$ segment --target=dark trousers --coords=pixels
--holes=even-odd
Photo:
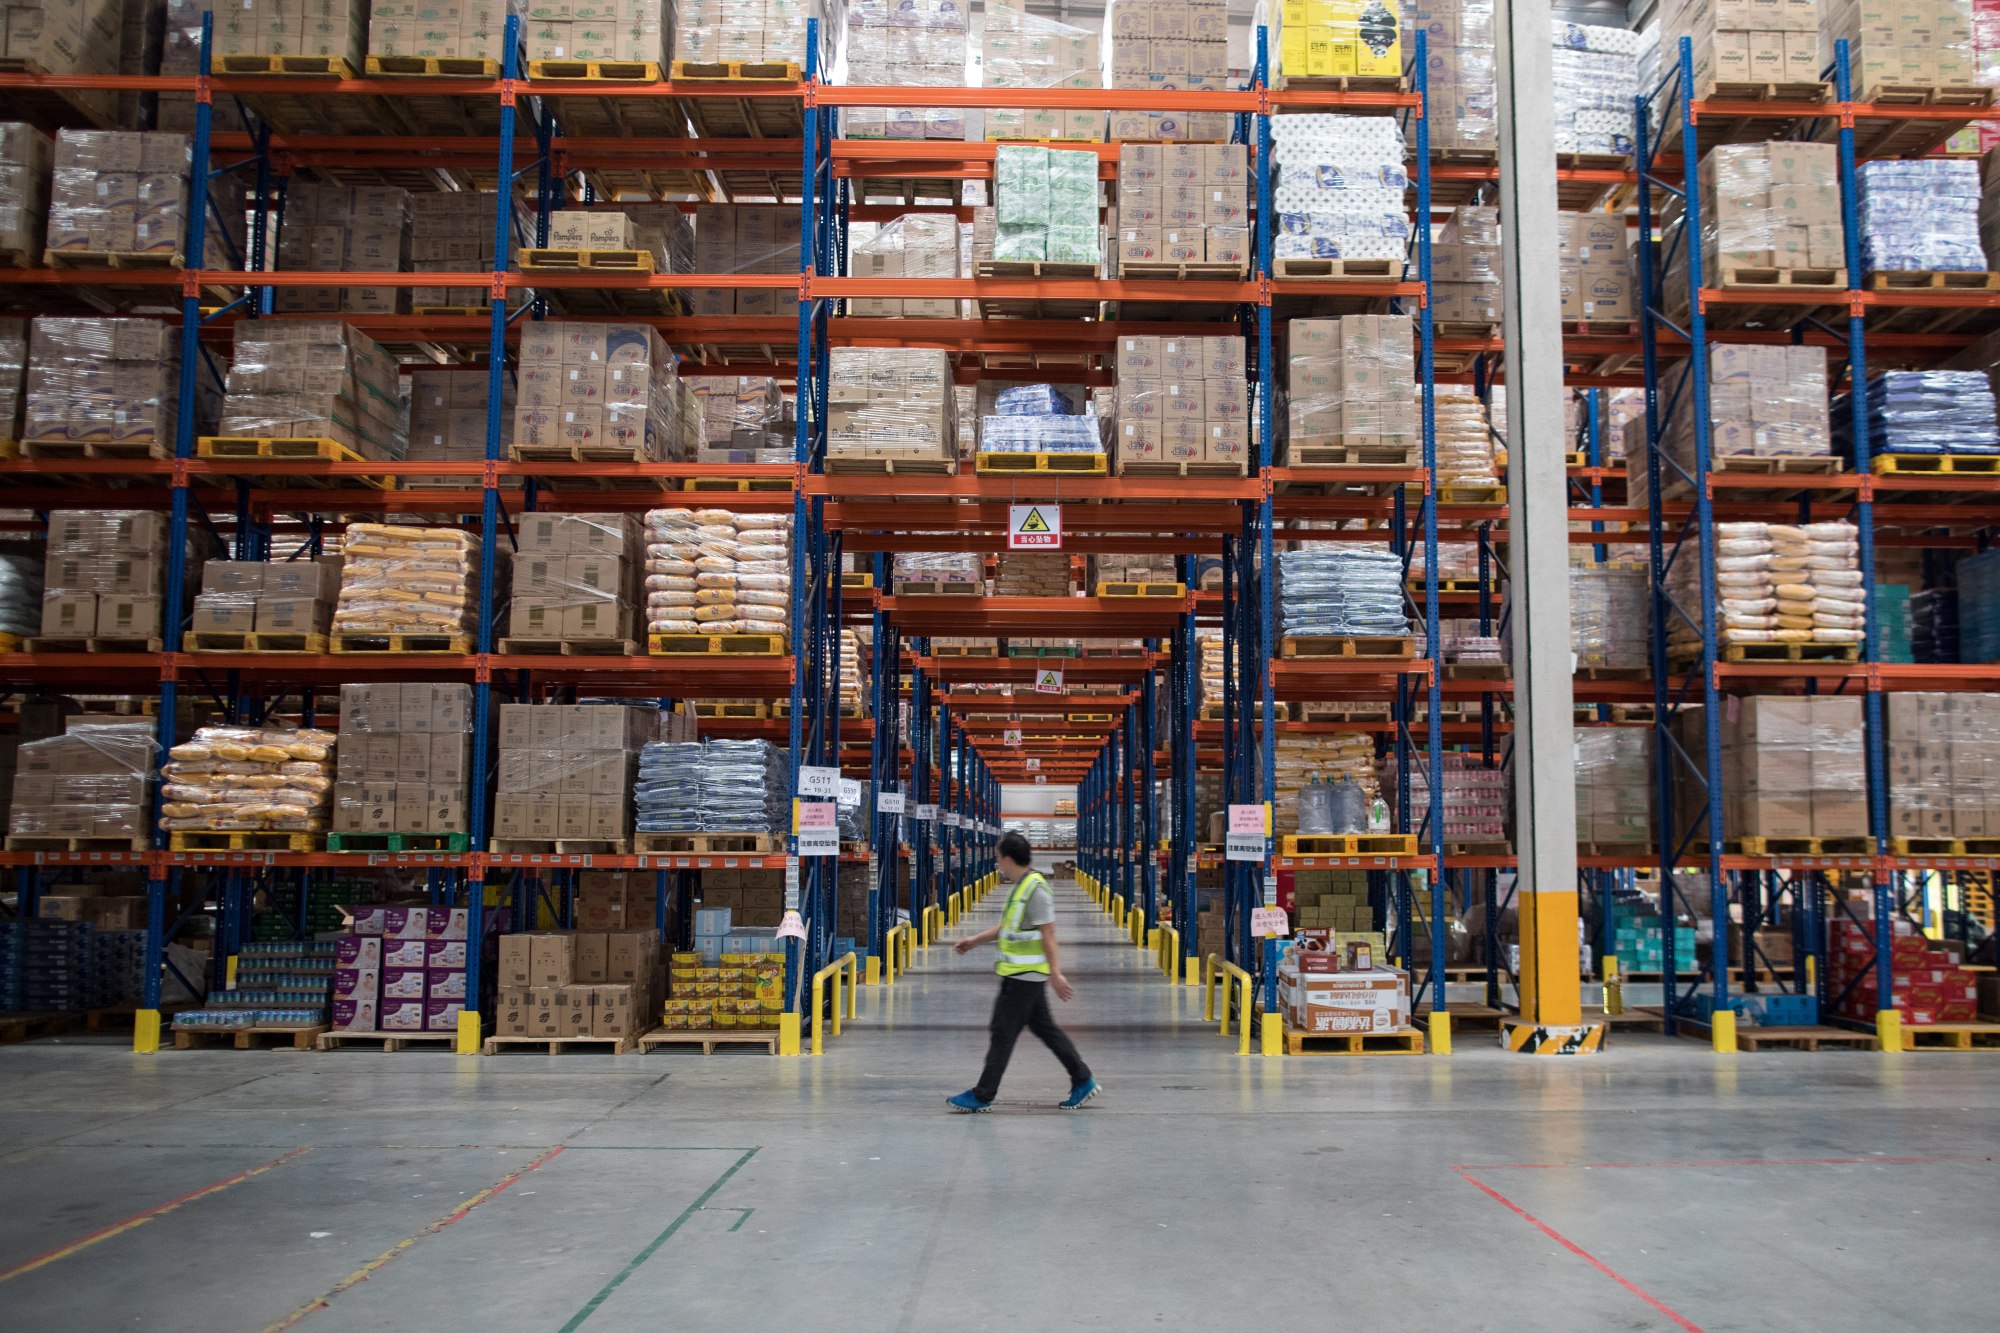
[[[990,1024],[991,1038],[985,1064],[974,1093],[980,1100],[990,1102],[995,1098],[1017,1040],[1024,1027],[1033,1032],[1052,1051],[1065,1068],[1072,1087],[1086,1083],[1092,1076],[1067,1035],[1058,1027],[1052,1016],[1048,996],[1050,981],[1030,981],[1015,977],[1002,977]]]

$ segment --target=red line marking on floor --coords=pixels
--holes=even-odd
[[[1449,1169],[1456,1171],[1611,1169],[1830,1165],[1915,1164],[1994,1161],[1992,1156],[1952,1156],[1864,1157],[1800,1159],[1738,1159],[1573,1163],[1525,1163],[1455,1165]]]
[[[243,1181],[262,1174],[311,1150],[308,1146],[288,1151],[279,1157],[187,1193],[118,1222],[109,1225],[58,1248],[0,1273],[0,1282],[8,1281],[135,1228],[198,1199],[223,1191]]]
[[[1535,1216],[1493,1188],[1460,1169],[1458,1174],[1481,1191],[1535,1227],[1548,1237],[1642,1300],[1687,1333],[1704,1333],[1701,1328]]]

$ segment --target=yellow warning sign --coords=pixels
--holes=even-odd
[[[1059,505],[1048,503],[1010,505],[1008,545],[1011,550],[1052,550],[1061,548],[1061,514]]]
[[[1063,672],[1061,670],[1044,668],[1037,671],[1034,688],[1037,693],[1060,694],[1064,692]]]

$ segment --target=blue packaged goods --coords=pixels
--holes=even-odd
[[[1925,159],[1863,162],[1857,169],[1859,227],[1863,269],[1868,272],[1909,271],[1985,271],[1986,261],[1978,231],[1981,192],[1978,163],[1968,159]]]
[[[1019,453],[1044,452],[1094,453],[1103,449],[1096,418],[1079,416],[988,416],[981,419],[980,447],[982,451]]]
[[[1870,454],[2000,454],[2000,424],[1996,424],[1996,403],[1987,375],[1977,371],[1930,370],[1877,372],[1868,376],[1866,394]],[[1835,400],[1833,418],[1842,452],[1853,459],[1850,400],[1845,393]]]
[[[1957,608],[1960,660],[1969,663],[2000,661],[2000,550],[1988,550],[1960,561],[1957,567]]]
[[[1052,384],[1041,383],[1010,386],[999,390],[995,398],[994,414],[1000,416],[1066,416],[1075,414],[1075,406],[1065,394]]]
[[[653,742],[642,748],[635,794],[638,832],[702,832],[769,833],[784,828],[790,796],[789,766],[785,754],[766,740],[714,740],[702,742]]]
[[[1279,585],[1283,636],[1288,638],[1324,636],[1403,636],[1410,632],[1405,606],[1402,558],[1385,548],[1326,544],[1309,546],[1281,553]]]

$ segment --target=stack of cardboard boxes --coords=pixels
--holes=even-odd
[[[1106,19],[1111,41],[1111,87],[1165,91],[1225,90],[1231,87],[1227,41],[1228,8],[1222,0],[1115,0]],[[1185,139],[1220,142],[1229,138],[1229,115],[1221,112],[1115,111],[1111,113],[1111,139]]]
[[[639,571],[643,560],[636,514],[529,514],[518,523],[510,622],[510,636],[570,640],[633,638],[637,616]]]
[[[1360,0],[1267,0],[1266,15],[1277,42],[1280,71],[1291,79],[1354,76],[1395,79],[1402,74],[1403,52],[1396,13],[1401,7]]]
[[[909,214],[882,225],[873,236],[852,250],[852,276],[867,278],[960,278],[960,227],[952,215]],[[954,297],[862,297],[848,300],[848,314],[856,316],[902,316],[914,318],[956,318],[960,305]]]
[[[673,0],[608,0],[604,3],[580,5],[558,3],[532,6],[524,30],[527,57],[530,61],[663,62],[674,9]],[[576,17],[580,9],[589,11],[588,17]]]
[[[1279,905],[1289,908],[1295,928],[1336,932],[1336,936],[1372,932],[1375,924],[1368,883],[1368,872],[1359,870],[1310,869],[1280,872]],[[1290,885],[1290,902],[1286,901],[1285,886]]]
[[[1133,335],[1118,340],[1116,407],[1119,470],[1135,463],[1217,463],[1246,467],[1249,450],[1249,396],[1246,379],[1244,341],[1238,337],[1179,338]]]
[[[1717,145],[1702,159],[1698,169],[1702,229],[1701,239],[1704,282],[1712,287],[1735,281],[1732,273],[1744,268],[1830,269],[1838,286],[1845,272],[1844,233],[1838,184],[1837,146],[1777,141],[1766,143]],[[1688,287],[1684,252],[1677,256],[1664,278],[1666,292],[1684,308]]]
[[[447,7],[425,0],[369,0],[367,54],[379,57],[425,58],[498,62],[502,59],[506,20],[510,13],[542,13],[545,5],[523,6],[519,0],[459,0]],[[469,73],[473,70],[453,68],[443,72]]]
[[[493,825],[496,840],[537,842],[588,841],[630,845],[632,782],[640,748],[648,742],[667,738],[677,716],[654,709],[611,705],[544,705],[505,704],[499,708],[499,764]]]
[[[1435,150],[1494,152],[1497,146],[1494,62],[1494,0],[1415,0],[1401,8],[1408,25],[1404,37],[1404,54],[1415,56],[1410,34],[1420,30],[1427,34],[1426,113],[1430,146]],[[1409,126],[1414,146],[1415,124]]]
[[[514,447],[630,451],[630,457],[658,462],[693,458],[701,425],[693,400],[678,373],[678,360],[654,328],[636,324],[547,321],[530,324],[521,334],[514,431]]]
[[[2000,838],[2000,694],[1896,693],[1885,696],[1890,830],[1891,836],[1921,839],[1967,839]]]
[[[1371,944],[1350,941],[1343,946],[1326,932],[1301,930],[1282,952],[1278,972],[1278,1000],[1286,1028],[1306,1034],[1375,1034],[1401,1031],[1410,1028],[1411,1006],[1408,973],[1383,965]]]
[[[1711,347],[1709,360],[1710,460],[1743,457],[1826,457],[1834,452],[1829,417],[1827,352],[1819,347],[1728,344]],[[1695,466],[1695,445],[1691,405],[1669,417],[1660,448],[1691,475]],[[1645,472],[1643,453],[1636,462],[1628,455],[1628,471]]]
[[[575,917],[579,929],[586,931],[646,930],[655,928],[658,903],[658,876],[655,872],[583,871],[576,876]],[[704,873],[704,889],[709,878],[717,872]]]
[[[1159,144],[1127,143],[1120,146],[1116,222],[1120,272],[1131,272],[1137,265],[1232,264],[1239,273],[1247,270],[1250,247],[1247,196],[1248,171],[1245,146],[1232,144]]]
[[[1501,282],[1500,233],[1497,207],[1467,206],[1454,211],[1434,242],[1432,301],[1434,318],[1441,321],[1491,323],[1502,319],[1503,301]]]
[[[1819,84],[1827,59],[1821,56],[1821,0],[1785,0],[1781,3],[1752,4],[1750,0],[1672,0],[1662,8],[1660,51],[1677,54],[1682,36],[1692,38],[1694,88],[1688,95],[1698,98],[1716,97],[1716,85]],[[1835,0],[1830,8],[1861,8]],[[1866,85],[1856,68],[1856,92]],[[1905,82],[1891,73],[1887,82]]]
[[[879,0],[859,0],[847,7],[847,81],[863,86],[960,87],[965,83],[969,29],[969,7],[956,0],[901,0],[892,6]],[[845,137],[870,138],[964,140],[966,125],[965,109],[959,107],[852,108],[843,115],[841,128]]]
[[[12,266],[27,267],[40,263],[44,255],[49,191],[54,149],[52,141],[33,126],[17,122],[0,123],[0,252]]]
[[[460,835],[468,831],[468,788],[472,710],[470,686],[450,683],[343,684],[332,831],[347,834],[423,833]]]
[[[1064,553],[1004,552],[998,558],[998,572],[992,582],[992,595],[1003,597],[1067,597],[1070,593],[1069,557]]]
[[[410,271],[447,273],[490,272],[495,268],[496,211],[499,196],[493,193],[439,192],[410,195]],[[415,312],[468,309],[483,312],[490,304],[490,286],[473,287],[417,287],[410,289],[410,299]],[[515,293],[515,299],[526,299],[527,293]]]
[[[168,548],[167,516],[160,512],[107,510],[103,511],[57,511],[49,515],[41,634],[46,637],[158,639],[162,631]]]
[[[411,229],[408,191],[390,186],[340,186],[298,181],[288,185],[279,248],[279,270],[291,272],[401,272],[409,268]],[[275,290],[275,309],[287,312],[346,312],[366,314],[396,314],[405,310],[405,287],[357,287],[282,287]]]
[[[1724,837],[1809,838],[1865,838],[1868,829],[1861,700],[1828,696],[1784,698],[1761,696],[1727,700],[1721,723]],[[1681,768],[1676,791],[1676,809],[1696,810],[1706,801],[1698,783]]]
[[[667,1031],[762,1030],[775,1028],[784,1006],[784,961],[781,955],[758,953],[723,953],[710,960],[699,952],[674,953],[671,960],[669,994],[661,1007],[661,1024]]]
[[[546,932],[502,936],[499,942],[497,1036],[632,1038],[650,1029],[661,991],[661,958],[658,932],[650,930]]]
[[[704,871],[701,883],[702,913],[697,917],[695,939],[697,950],[707,955],[719,954],[734,930],[769,930],[780,923],[784,907],[783,873],[771,869],[725,869]]]
[[[991,210],[975,210],[973,247],[975,263],[990,261],[1088,265],[1095,271],[1101,266],[1100,190],[1096,152],[1004,143],[995,152]]]
[[[368,27],[366,0],[325,0],[309,5],[290,0],[243,0],[238,4],[215,14],[213,51],[217,55],[304,55],[334,57],[348,62],[350,78],[363,71]]]
[[[484,367],[410,371],[407,461],[470,462],[485,460],[490,380]],[[500,456],[505,458],[513,441],[515,376],[502,375],[503,395],[498,414]],[[463,488],[471,479],[462,474],[425,478],[404,476],[399,483],[405,488],[430,484],[443,488]],[[502,477],[500,486],[519,488],[520,478]]]
[[[986,6],[981,43],[981,68],[985,86],[993,88],[1095,88],[1103,86],[1100,33],[1073,27],[1027,12],[1024,5],[1008,0],[994,0]],[[994,108],[985,111],[985,137],[989,140],[1098,140],[1105,136],[1106,114],[1102,109]]]
[[[477,1001],[467,991],[468,951],[478,946],[468,938],[468,912],[463,908],[369,905],[355,908],[352,932],[336,939],[331,1026],[338,1031],[456,1032],[461,1010]]]
[[[1848,41],[1851,86],[1856,97],[1871,100],[1887,85],[1924,88],[1967,87],[1982,82],[1986,76],[1973,37],[1973,5],[1967,0],[1826,0],[1822,5],[1806,0],[1790,0],[1781,10],[1788,24],[1785,38],[1788,70],[1799,24],[1809,32],[1817,16],[1819,45],[1814,49],[1832,52],[1836,41]],[[1819,79],[1818,72],[1786,78]]]
[[[956,457],[956,423],[952,393],[953,375],[949,353],[935,349],[891,349],[837,348],[832,352],[827,452],[830,458],[949,459]]]
[[[1638,317],[1626,224],[1621,213],[1584,212],[1558,214],[1559,276],[1562,297],[1561,316],[1565,321],[1593,321],[1626,322]]]
[[[806,64],[808,20],[818,20],[821,69],[831,69],[831,42],[842,25],[842,0],[637,0],[641,3],[664,4],[673,20],[672,50],[675,61],[696,63],[747,62]]]
[[[237,326],[219,435],[260,438],[301,437],[329,439],[368,459],[401,459],[408,443],[401,420],[402,404],[397,359],[377,343],[347,325],[331,321],[247,321]]]
[[[21,744],[9,815],[9,846],[19,850],[18,838],[33,847],[46,847],[49,840],[106,840],[140,851],[148,845],[147,796],[155,764],[156,731],[150,722],[87,715],[71,718],[63,734]]]
[[[707,204],[696,207],[694,223],[694,271],[705,274],[797,274],[800,261],[799,208],[775,205]],[[779,288],[700,288],[692,293],[693,315],[775,315],[795,309],[796,293]]]
[[[341,565],[338,557],[284,561],[209,561],[201,570],[201,592],[194,599],[190,630],[195,633],[324,633],[329,629]]]
[[[1610,848],[1634,848],[1652,845],[1651,799],[1655,780],[1651,728],[1615,727],[1581,727],[1574,733],[1576,825],[1577,844]]]
[[[39,3],[9,4],[0,27],[0,58],[31,64],[49,74],[91,74],[112,72],[120,47],[123,7],[118,0],[43,0]],[[65,92],[64,96],[95,112],[103,123],[109,123],[116,108],[116,97],[106,90],[77,91]]]
[[[1888,966],[1891,980],[1893,1006],[1905,1027],[1925,1027],[1939,1024],[1972,1022],[1978,1020],[1979,976],[1942,950],[1934,949],[1918,927],[1905,917],[1893,917]],[[1877,1018],[1879,965],[1872,924],[1835,913],[1830,925],[1827,951],[1826,993],[1837,998],[1836,1016],[1872,1026]],[[1866,917],[1867,905],[1857,905],[1858,911]]]
[[[1508,772],[1497,764],[1490,765],[1477,754],[1449,752],[1445,753],[1442,787],[1443,835],[1445,842],[1503,842],[1507,837],[1507,819],[1511,786]],[[1412,763],[1410,775],[1411,822],[1398,832],[1420,833],[1429,817],[1430,793],[1424,764]],[[1393,789],[1398,781],[1396,754],[1389,754],[1384,783]]]
[[[32,321],[22,439],[151,445],[154,456],[165,457],[172,449],[179,405],[179,333],[166,321],[149,319],[40,317]],[[212,419],[211,376],[198,376],[197,428]]]
[[[1407,458],[1422,447],[1415,384],[1412,322],[1409,316],[1364,315],[1332,320],[1292,320],[1289,326],[1288,388],[1289,392],[1287,457],[1291,463],[1380,461],[1379,457],[1324,459],[1299,454],[1300,449],[1361,449],[1400,450]]]

